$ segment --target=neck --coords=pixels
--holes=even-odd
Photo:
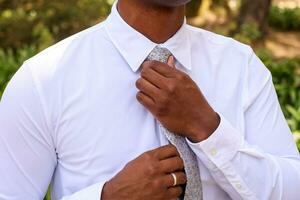
[[[173,36],[180,28],[184,22],[185,10],[185,6],[171,7],[164,7],[151,4],[146,2],[142,0],[118,0],[118,10],[121,16],[129,25],[155,43],[163,43]]]

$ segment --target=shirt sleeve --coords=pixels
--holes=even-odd
[[[0,105],[0,182],[0,199],[10,200],[29,199],[36,200],[43,199],[47,191],[49,183],[51,182],[52,175],[56,165],[56,156],[55,149],[50,134],[50,129],[46,120],[44,107],[35,85],[30,69],[25,63],[17,72],[9,83],[2,97]]]
[[[79,191],[69,196],[66,196],[61,199],[62,200],[81,200],[85,199],[94,200],[101,200],[101,196],[103,187],[105,183],[106,182],[102,182],[90,186]]]
[[[0,181],[0,199],[11,200],[19,200],[23,199],[38,200],[43,199],[50,183],[57,163],[57,159],[54,142],[51,133],[50,117],[42,97],[38,90],[37,83],[35,82],[29,65],[25,63],[16,73],[7,86],[0,102]],[[61,200],[81,200],[85,199],[94,200],[100,200],[103,186],[106,182],[101,182],[85,188],[71,195],[63,197]]]
[[[257,56],[253,53],[250,59],[245,80],[244,99],[244,130],[240,131],[236,128],[220,113],[221,121],[219,126],[215,132],[206,140],[199,143],[187,142],[198,157],[198,162],[202,162],[208,169],[218,185],[233,199],[239,199],[280,200],[284,199],[291,200],[295,200],[299,198],[300,194],[300,157],[291,132],[287,124],[279,104],[275,89],[273,85],[271,75]]]

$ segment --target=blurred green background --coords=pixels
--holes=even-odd
[[[253,47],[258,55],[273,74],[273,80],[276,87],[281,105],[287,120],[292,130],[299,149],[300,149],[300,0],[192,0],[187,7],[187,17],[190,24],[228,36],[232,37]],[[0,0],[0,97],[7,83],[15,72],[19,68],[23,61],[52,44],[72,34],[91,26],[104,20],[109,13],[113,0]],[[44,199],[50,199],[48,194]]]

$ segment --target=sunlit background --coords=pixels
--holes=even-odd
[[[193,25],[216,32],[220,34],[232,37],[244,43],[251,45],[262,60],[272,73],[274,81],[282,108],[300,149],[300,0],[194,0],[187,6],[187,12],[188,22]],[[72,34],[91,26],[104,20],[109,13],[113,0],[0,0],[0,97],[6,85],[9,80],[25,59],[26,59],[54,43]],[[48,194],[46,199],[50,199]]]

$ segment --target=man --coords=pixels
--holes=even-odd
[[[184,8],[188,0],[120,0],[112,7],[112,12],[106,21],[71,37],[51,47],[25,62],[8,85],[1,101],[0,120],[0,199],[42,199],[46,192],[50,181],[52,186],[52,199],[100,199],[104,200],[125,199],[172,199],[181,198],[213,200],[227,199],[292,200],[300,197],[300,163],[299,154],[279,105],[269,72],[249,47],[227,38],[187,25],[184,19]],[[188,159],[185,152],[195,156],[197,163]],[[175,144],[179,140],[185,147]],[[166,60],[160,60],[163,54]],[[193,192],[186,192],[189,187]],[[174,138],[173,144],[170,138]]]

